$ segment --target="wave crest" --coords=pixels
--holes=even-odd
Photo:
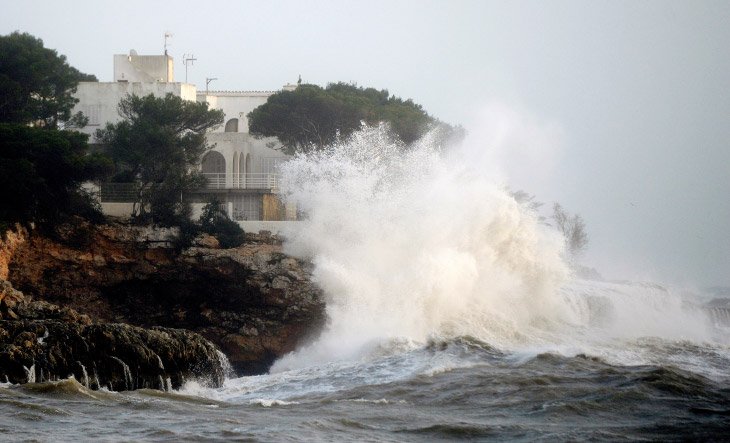
[[[520,338],[522,330],[536,323],[551,324],[566,312],[556,291],[569,274],[561,258],[562,240],[538,223],[534,214],[517,203],[502,186],[487,179],[462,160],[465,156],[443,154],[428,136],[408,149],[389,138],[385,127],[363,128],[348,140],[307,156],[298,156],[283,167],[284,195],[308,216],[289,237],[286,247],[289,253],[311,257],[315,265],[314,277],[326,294],[329,322],[318,342],[275,365],[276,370],[343,358],[356,358],[373,343],[399,337],[423,343],[431,336],[455,337],[468,335],[496,344]]]

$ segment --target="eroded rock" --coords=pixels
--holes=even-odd
[[[145,329],[124,324],[95,323],[86,315],[42,301],[34,301],[15,290],[5,281],[0,281],[0,286],[8,292],[9,285],[17,304],[11,308],[5,297],[0,305],[0,373],[0,379],[14,383],[53,381],[74,376],[79,382],[92,389],[104,387],[118,391],[146,388],[165,390],[181,388],[185,380],[193,379],[212,387],[220,387],[224,378],[224,364],[215,346],[199,335],[185,330],[166,328]]]
[[[275,236],[249,235],[249,242],[235,249],[220,249],[196,245],[180,252],[170,247],[175,230],[116,225],[94,226],[83,224],[65,232],[67,236],[55,241],[33,232],[17,243],[8,259],[9,279],[14,286],[40,299],[76,310],[100,322],[126,323],[147,328],[158,326],[187,329],[199,333],[225,351],[238,374],[257,374],[266,372],[275,359],[295,349],[298,343],[317,332],[325,320],[323,298],[320,289],[311,282],[311,263],[283,254],[280,242]]]

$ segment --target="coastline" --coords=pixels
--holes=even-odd
[[[311,263],[283,254],[279,238],[270,235],[247,234],[247,241],[236,249],[219,249],[215,238],[203,235],[196,239],[193,246],[180,250],[174,244],[175,228],[118,224],[94,225],[78,220],[72,224],[58,226],[55,238],[16,225],[15,229],[6,232],[0,245],[0,277],[37,301],[51,303],[85,316],[93,323],[129,325],[153,330],[158,327],[181,329],[198,334],[213,344],[228,357],[236,375],[252,375],[265,373],[274,360],[291,351],[305,338],[316,333],[325,321],[324,304],[321,292],[311,281]]]

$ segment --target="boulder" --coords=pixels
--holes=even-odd
[[[95,323],[88,317],[68,308],[62,308],[46,302],[33,302],[27,297],[22,297],[13,308],[4,303],[0,305],[1,318],[0,323],[0,379],[7,382],[18,383],[53,381],[73,376],[81,383],[91,389],[106,388],[117,391],[145,388],[167,390],[180,388],[186,380],[194,380],[211,387],[220,387],[224,378],[225,359],[215,346],[199,335],[185,330],[165,328],[144,329],[123,324]],[[2,280],[1,286],[7,289],[8,283]]]

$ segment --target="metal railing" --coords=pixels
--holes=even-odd
[[[226,173],[202,173],[201,175],[206,178],[206,182],[205,187],[207,189],[221,189],[226,188]]]
[[[133,183],[102,183],[99,188],[98,193],[100,202],[119,203],[123,203],[136,202],[139,188],[137,184]]]
[[[207,180],[205,187],[207,189],[260,189],[277,190],[279,187],[279,182],[280,178],[278,174],[270,173],[249,173],[231,174],[231,182],[227,184],[227,174],[223,173],[201,173]]]
[[[230,184],[227,181],[227,174],[223,173],[203,173],[202,175],[207,179],[204,189],[252,189],[277,191],[279,187],[280,177],[278,174],[270,173],[258,173],[232,174]],[[134,183],[100,183],[98,191],[98,197],[100,202],[112,203],[135,202],[138,196],[139,185]]]

